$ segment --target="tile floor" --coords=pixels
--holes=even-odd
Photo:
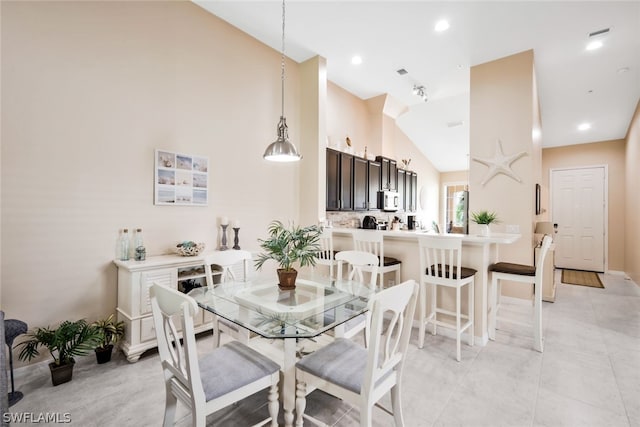
[[[531,349],[530,329],[502,324],[496,340],[483,347],[463,345],[462,363],[455,362],[455,344],[450,338],[428,334],[424,350],[417,349],[417,335],[412,339],[405,369],[403,392],[403,406],[406,426],[640,426],[640,287],[620,276],[603,275],[604,289],[558,284],[556,303],[544,303],[545,352],[541,354]],[[149,351],[136,364],[129,364],[120,353],[107,365],[96,365],[93,355],[78,361],[72,382],[53,388],[46,363],[19,369],[16,374],[16,385],[26,396],[10,410],[17,413],[69,413],[72,426],[161,426],[164,404],[164,388],[157,353]],[[332,426],[351,426],[359,424],[358,410],[318,391],[309,395],[307,412]],[[208,425],[233,426],[248,426],[267,416],[265,395],[259,394],[208,417]],[[374,426],[393,426],[392,417],[376,408]],[[201,352],[211,348],[211,338],[205,337],[198,340]],[[179,426],[189,425],[189,419],[182,410]],[[525,304],[512,306],[514,312],[530,308]],[[559,271],[555,281],[560,282]]]

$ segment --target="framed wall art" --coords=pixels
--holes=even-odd
[[[183,154],[165,150],[155,149],[155,171],[154,182],[155,196],[154,201],[155,205],[208,206],[209,160],[203,156]]]

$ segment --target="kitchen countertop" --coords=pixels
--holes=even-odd
[[[396,238],[417,239],[417,237],[425,235],[436,236],[441,236],[444,238],[462,237],[463,243],[480,244],[492,243],[503,244],[508,244],[513,243],[518,240],[521,236],[520,234],[504,233],[491,233],[490,236],[481,236],[477,234],[471,234],[467,235],[461,234],[446,234],[448,233],[437,234],[431,231],[423,230],[366,230],[364,231],[380,233],[385,237]],[[355,231],[364,229],[346,228],[332,228],[334,234],[351,234]]]

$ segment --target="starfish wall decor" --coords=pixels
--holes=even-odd
[[[483,186],[495,176],[502,173],[503,174],[510,177],[518,182],[522,182],[521,178],[515,174],[515,173],[511,168],[511,164],[523,156],[528,155],[525,151],[505,157],[500,139],[496,140],[496,141],[496,150],[493,158],[479,158],[473,157],[472,160],[485,165],[489,167],[487,174],[481,183]]]

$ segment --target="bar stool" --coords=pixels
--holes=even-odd
[[[378,257],[380,261],[378,272],[380,277],[379,289],[384,289],[384,274],[388,272],[395,272],[395,284],[399,284],[401,277],[400,268],[401,270],[401,261],[392,257],[388,257],[384,255],[384,243],[382,234],[372,230],[358,230],[353,233],[354,250],[359,251],[372,253]]]
[[[534,349],[543,353],[542,320],[542,283],[544,262],[550,246],[552,242],[552,238],[547,234],[543,239],[540,253],[541,253],[540,259],[536,267],[528,265],[501,262],[490,265],[488,269],[491,274],[490,295],[489,330],[489,338],[495,341],[496,319],[498,310],[500,306],[499,302],[500,288],[499,280],[507,280],[534,286],[533,315]]]
[[[461,361],[461,336],[464,331],[468,331],[468,342],[470,346],[474,346],[474,277],[477,270],[461,266],[462,237],[440,236],[420,236],[418,239],[419,243],[420,269],[421,277],[420,281],[419,348],[423,348],[426,324],[433,323],[432,335],[436,335],[438,326],[448,327],[455,330],[456,338],[456,360]],[[455,312],[438,307],[437,290],[439,286],[454,288],[456,292]],[[467,314],[461,313],[461,289],[467,285],[468,295],[468,309]],[[443,314],[455,317],[455,324],[438,320],[437,314]],[[427,285],[431,285],[430,312],[428,316],[426,312]],[[462,319],[466,320],[465,324],[461,324]]]
[[[5,335],[5,340],[6,344],[9,348],[9,360],[10,368],[11,388],[11,392],[8,393],[9,407],[11,407],[23,398],[23,393],[19,391],[15,391],[14,379],[12,346],[15,338],[18,336],[27,332],[28,328],[27,324],[22,321],[14,319],[4,319]]]
[[[329,267],[329,276],[332,280],[334,277],[334,268],[338,263],[335,259],[336,252],[333,248],[332,228],[323,228],[322,232],[318,241],[320,250],[317,254],[316,261],[316,265],[325,265]]]

